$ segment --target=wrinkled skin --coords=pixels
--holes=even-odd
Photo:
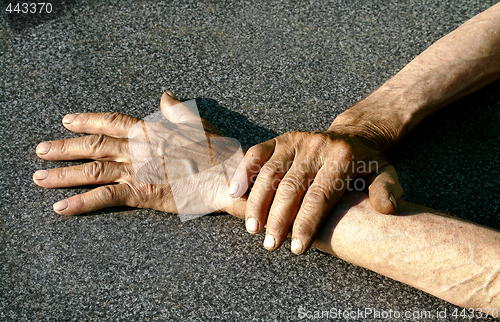
[[[72,187],[86,185],[102,185],[96,189],[66,199],[54,204],[54,211],[64,215],[77,215],[108,207],[124,205],[190,215],[200,215],[220,210],[224,211],[238,200],[230,198],[230,180],[239,182],[239,190],[231,196],[246,200],[248,186],[255,179],[246,207],[247,229],[252,233],[259,233],[267,222],[265,246],[268,250],[275,250],[281,245],[292,227],[292,251],[299,255],[308,249],[325,217],[348,188],[349,183],[359,190],[365,187],[354,180],[358,177],[365,177],[369,186],[370,199],[374,208],[383,213],[391,213],[395,210],[388,196],[391,190],[398,200],[402,194],[395,171],[385,160],[384,156],[370,140],[344,127],[333,127],[327,132],[290,132],[250,148],[240,165],[237,151],[241,153],[238,143],[223,137],[211,124],[182,107],[174,97],[164,94],[161,100],[161,114],[166,120],[141,121],[133,117],[116,113],[91,113],[71,114],[64,117],[63,124],[69,130],[90,135],[77,138],[40,143],[36,153],[43,159],[56,161],[90,159],[95,161],[77,166],[37,171],[33,177],[36,184],[49,188]],[[206,138],[211,142],[212,160],[209,151]],[[258,223],[251,228],[250,220],[255,219]]]
[[[344,126],[332,126],[327,132],[290,132],[250,148],[245,157],[248,180],[254,179],[254,185],[248,198],[246,213],[247,230],[253,234],[259,233],[267,223],[264,247],[271,251],[280,247],[292,228],[292,251],[297,254],[305,252],[313,242],[316,233],[332,208],[339,200],[346,190],[364,190],[369,187],[370,199],[375,209],[381,213],[390,214],[396,210],[389,198],[389,191],[399,200],[403,193],[394,168],[387,162],[376,141],[363,135],[359,130]],[[243,181],[235,175],[235,180]],[[364,177],[365,181],[358,178]]]
[[[165,93],[161,100],[161,121],[141,121],[133,117],[117,113],[83,113],[66,115],[63,119],[63,126],[74,132],[92,134],[83,137],[39,143],[36,152],[42,159],[55,161],[89,159],[95,161],[76,166],[37,171],[33,177],[36,184],[48,188],[72,187],[86,185],[102,185],[90,191],[71,197],[54,204],[54,210],[61,215],[75,215],[89,212],[108,207],[123,205],[191,215],[201,215],[220,210],[234,202],[227,192],[228,183],[243,157],[240,147],[236,141],[225,138],[209,123],[203,120],[203,126],[198,115],[193,113],[176,99]]]

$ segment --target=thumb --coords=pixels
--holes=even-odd
[[[180,102],[177,98],[171,91],[167,91],[161,96],[160,106],[162,113],[166,119],[172,123],[180,123],[192,125],[196,126],[203,129],[201,120],[195,100],[191,100],[184,102]]]
[[[271,140],[252,146],[246,153],[243,161],[237,169],[231,181],[229,189],[229,194],[234,198],[240,198],[245,194],[262,167],[269,159],[273,154],[276,143],[275,139],[271,139]]]
[[[403,196],[403,190],[398,180],[398,177],[395,169],[390,165],[386,165],[373,174],[369,181],[369,198],[372,205],[377,212],[384,214],[392,214],[396,212],[397,208],[397,201]]]

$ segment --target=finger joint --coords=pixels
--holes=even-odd
[[[85,167],[84,172],[85,170],[85,175],[90,178],[94,181],[99,181],[102,177],[104,173],[104,162],[100,161],[95,161],[88,163],[87,167]]]
[[[107,139],[106,135],[100,134],[95,134],[97,135],[92,135],[87,137],[87,144],[90,150],[94,155],[95,156],[97,156],[102,149]]]
[[[322,207],[326,204],[329,199],[328,193],[325,190],[322,186],[314,185],[309,188],[307,192],[306,199],[307,203],[313,208]]]
[[[100,202],[104,204],[110,204],[116,197],[116,195],[111,186],[102,186],[97,190],[97,194],[96,197],[98,200]]]
[[[280,181],[279,186],[279,190],[284,194],[287,196],[291,194],[295,195],[296,194],[300,191],[302,186],[303,186],[303,180],[292,175],[287,175]]]

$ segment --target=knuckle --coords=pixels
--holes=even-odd
[[[291,194],[295,194],[300,190],[301,184],[301,180],[296,177],[293,175],[288,176],[288,175],[281,180],[279,184],[279,188],[283,194],[287,195]]]
[[[354,152],[352,146],[347,142],[343,140],[339,140],[335,143],[336,147],[336,153],[341,159],[349,161],[354,157]]]
[[[69,168],[62,168],[61,171],[57,171],[56,174],[57,174],[57,178],[59,181],[64,180],[69,176]]]
[[[123,179],[129,180],[135,178],[135,172],[132,164],[130,163],[126,163],[122,166],[117,168],[119,172],[119,177]]]
[[[314,235],[319,225],[319,222],[314,218],[310,216],[303,216],[299,219],[298,219],[294,222],[293,231],[297,236],[305,237],[309,239]]]
[[[86,143],[88,147],[91,151],[95,153],[99,152],[102,148],[105,142],[107,137],[105,135],[101,134],[95,134],[97,135],[92,135],[87,137],[87,141]]]
[[[314,208],[319,207],[323,207],[330,197],[323,187],[318,185],[314,185],[309,188],[307,192],[306,199],[306,203],[310,205],[310,206]]]
[[[265,179],[269,178],[273,178],[277,176],[283,171],[282,166],[282,162],[276,161],[269,161],[261,168],[259,177],[261,174],[263,179]]]
[[[101,119],[102,127],[118,127],[131,128],[138,121],[136,118],[123,114],[116,112],[107,112],[102,114]]]
[[[71,151],[72,146],[71,145],[69,140],[65,139],[57,141],[56,141],[51,144],[51,151],[57,151],[60,153],[65,154]]]
[[[137,208],[138,207],[146,202],[146,196],[158,196],[158,204],[165,203],[173,198],[164,194],[164,190],[170,190],[168,189],[162,189],[153,185],[135,185],[127,181],[127,185],[125,191],[125,196],[124,205]]]
[[[294,130],[296,131],[293,131],[287,132],[275,138],[277,145],[288,147],[289,151],[295,147],[300,146],[309,133],[310,132],[304,132]]]
[[[298,143],[301,145],[299,147],[303,154],[312,157],[316,158],[317,156],[321,155],[324,150],[329,148],[329,146],[331,139],[328,135],[320,132],[307,132],[307,135],[303,137],[302,141]]]
[[[314,133],[313,133],[310,139],[310,144],[315,147],[321,147],[325,145],[328,141],[329,140],[329,136],[323,133],[316,132]]]
[[[252,216],[250,217],[266,218],[268,214],[268,210],[264,211],[262,204],[263,198],[267,193],[268,192],[263,189],[253,189],[249,195],[246,210],[247,208],[247,215]]]
[[[271,216],[267,221],[267,230],[272,233],[282,233],[285,228],[287,225],[287,224],[281,217],[275,216]]]
[[[294,131],[287,132],[280,136],[280,138],[282,138],[286,140],[291,138],[296,139],[300,139],[304,137],[307,133],[308,132],[297,131],[299,130],[292,130]]]
[[[120,121],[123,117],[123,115],[117,112],[107,112],[102,114],[101,118],[103,125],[103,126],[107,126],[112,125]]]
[[[98,181],[102,176],[104,172],[104,162],[100,161],[94,161],[89,163],[88,163],[84,170],[86,176],[89,177],[95,181]]]
[[[125,128],[129,128],[129,129],[133,127],[139,120],[133,117],[127,115],[123,115],[122,122],[122,123]]]
[[[97,191],[96,197],[99,201],[103,203],[107,203],[111,200],[114,200],[116,197],[116,195],[113,189],[109,186],[101,186]]]
[[[165,188],[158,185],[137,184],[136,182],[126,182],[125,188],[123,192],[124,196],[124,201],[125,205],[133,207],[140,207],[141,204],[145,204],[149,199],[153,199],[159,204],[166,202],[172,198],[170,189],[163,189]],[[170,196],[165,192],[170,192]]]

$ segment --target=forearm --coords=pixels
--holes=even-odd
[[[346,194],[333,211],[318,237],[315,246],[320,249],[352,263],[369,269],[422,290],[454,304],[470,308],[500,307],[500,261],[500,232],[439,213],[435,210],[403,201],[398,202],[398,215],[381,215],[373,209],[366,195],[359,193]]]
[[[352,126],[359,127],[361,131],[366,131],[367,135],[382,136],[381,148],[387,151],[423,119],[437,110],[466,95],[485,86],[500,77],[500,3],[474,17],[452,32],[439,40],[418,56],[397,74],[363,100],[341,114],[333,121],[332,126]]]
[[[434,210],[404,201],[398,202],[398,215],[383,215],[373,209],[366,194],[351,192],[345,195],[335,207],[317,235],[313,245],[317,248],[347,261],[374,271],[422,290],[454,304],[469,308],[500,308],[500,261],[500,232],[452,217],[444,215]],[[225,210],[238,217],[244,218],[245,206],[244,200],[240,199]]]

